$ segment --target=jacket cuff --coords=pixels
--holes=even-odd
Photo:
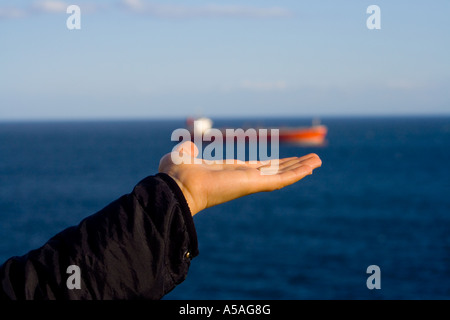
[[[166,182],[169,187],[174,194],[180,205],[183,214],[184,222],[185,222],[190,241],[190,257],[191,259],[198,256],[199,252],[198,247],[198,242],[197,235],[191,211],[184,195],[180,188],[173,178],[171,178],[168,174],[164,173],[159,173],[155,175],[160,178],[165,182]]]

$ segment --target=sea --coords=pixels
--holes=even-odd
[[[329,128],[325,145],[308,147],[280,143],[279,157],[301,156],[313,152],[321,157],[323,165],[301,181],[280,190],[250,195],[200,212],[194,218],[199,244],[200,255],[193,259],[186,279],[162,299],[168,300],[191,299],[294,300],[425,300],[450,298],[450,116],[393,117],[321,117],[321,122]],[[157,173],[159,159],[177,143],[171,140],[172,130],[185,127],[184,119],[162,120],[102,121],[45,121],[0,123],[0,258],[2,262],[12,256],[21,255],[41,246],[52,236],[67,227],[78,224],[83,218],[94,213],[132,189],[143,178]],[[235,119],[215,119],[215,125],[233,128],[256,126],[293,126],[309,124],[310,118]]]

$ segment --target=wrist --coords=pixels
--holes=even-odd
[[[174,176],[168,173],[168,174],[176,183],[182,192],[185,199],[191,212],[192,217],[193,216],[200,211],[197,206],[193,198],[191,193],[184,185],[181,181]]]

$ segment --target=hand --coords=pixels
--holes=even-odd
[[[168,174],[177,182],[187,201],[193,216],[200,211],[213,206],[247,195],[259,192],[277,190],[294,183],[308,175],[312,174],[313,169],[320,167],[322,163],[319,157],[315,154],[310,154],[299,158],[295,157],[280,159],[277,174],[263,174],[271,166],[265,162],[257,162],[253,163],[236,160],[231,164],[216,164],[211,161],[201,159],[201,163],[194,163],[193,159],[197,157],[199,152],[194,143],[188,141],[178,146],[174,152],[178,152],[179,156],[187,157],[191,160],[177,165],[173,163],[171,153],[167,154],[160,159],[159,171]]]

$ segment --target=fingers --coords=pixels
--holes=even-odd
[[[243,163],[246,165],[252,168],[256,168],[258,169],[267,166],[273,166],[274,163],[278,165],[280,165],[286,162],[295,159],[299,159],[296,157],[290,157],[288,158],[279,159],[275,159],[256,161],[247,161]]]
[[[312,155],[310,155],[299,158],[300,157],[291,157],[279,159],[274,159],[255,161],[257,160],[243,161],[234,159],[230,159],[224,160],[220,163],[226,164],[237,165],[244,165],[247,167],[252,168],[256,168],[258,169],[264,167],[272,166],[275,164],[282,165],[286,166],[291,160],[293,163],[310,156]]]
[[[316,168],[320,167],[322,163],[320,159],[317,155],[313,154],[311,154],[306,156],[299,158],[295,161],[296,160],[291,160],[280,165],[280,170],[281,172],[293,170],[302,166],[306,166],[310,167],[311,171]]]
[[[302,179],[307,176],[312,174],[313,169],[310,166],[306,165],[298,165],[300,166],[291,167],[290,169],[280,173],[279,174],[280,179],[279,182],[280,183],[278,187],[281,188],[292,184]]]
[[[269,168],[273,171],[276,165],[279,172],[283,172],[296,169],[301,166],[308,166],[312,170],[321,166],[322,162],[319,157],[315,154],[309,154],[299,158],[295,157],[282,159],[277,163],[276,162],[272,162],[258,168],[262,172],[265,174],[269,174],[265,172],[267,172]]]
[[[313,170],[321,166],[322,162],[320,158],[315,154],[309,154],[309,155],[299,158],[299,162],[295,163],[290,162],[289,166],[284,167],[282,171],[280,170],[279,176],[280,178],[280,183],[279,187],[281,188],[294,183],[313,173]]]

